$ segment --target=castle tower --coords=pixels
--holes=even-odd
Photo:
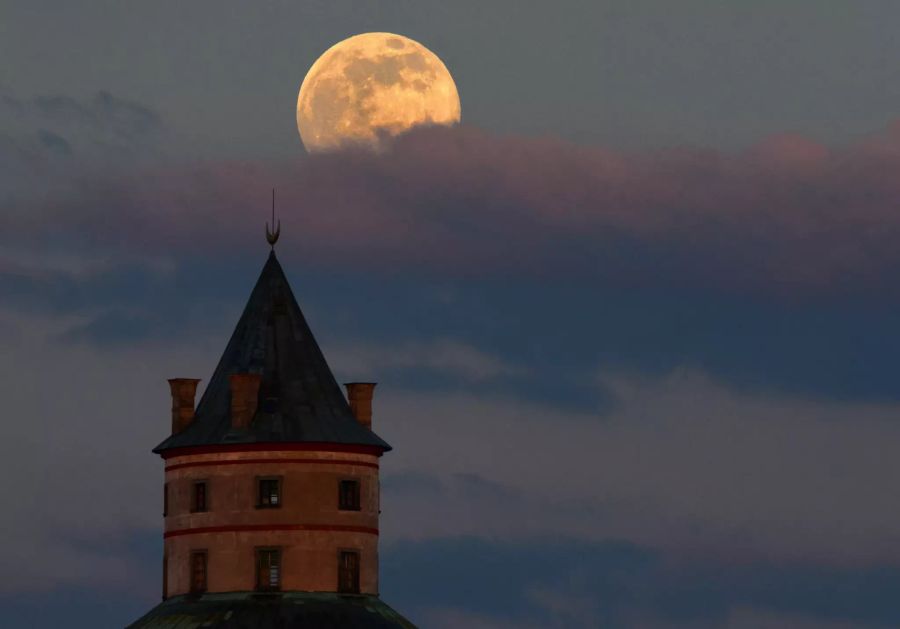
[[[141,628],[179,626],[228,627],[362,627],[414,627],[378,598],[379,460],[391,447],[371,430],[374,383],[349,383],[345,399],[298,305],[273,250],[269,256],[240,319],[199,403],[194,407],[197,379],[177,378],[169,381],[172,395],[172,434],[154,449],[165,461],[164,512],[163,602],[130,627]]]

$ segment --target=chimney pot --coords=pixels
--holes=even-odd
[[[357,382],[345,383],[349,405],[355,418],[361,425],[370,430],[372,427],[372,402],[375,388],[377,383]]]
[[[255,415],[258,407],[258,400],[261,378],[260,374],[243,373],[229,375],[229,382],[231,394],[231,424],[233,428],[247,428]]]
[[[195,397],[197,385],[200,381],[199,379],[180,378],[168,379],[172,398],[172,434],[176,434],[182,431],[193,422],[195,415]]]

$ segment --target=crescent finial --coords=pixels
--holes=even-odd
[[[278,240],[280,235],[280,218],[278,221],[276,226],[275,215],[275,190],[273,187],[272,192],[272,229],[270,229],[268,221],[266,224],[266,238],[272,249]]]

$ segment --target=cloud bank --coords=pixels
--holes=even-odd
[[[116,248],[128,233],[128,247],[186,256],[197,247],[216,252],[249,245],[246,234],[261,231],[269,187],[278,186],[284,231],[282,247],[331,265],[366,264],[393,270],[413,267],[454,274],[550,274],[634,283],[713,286],[727,290],[748,290],[895,294],[892,278],[900,263],[896,242],[900,229],[900,134],[896,126],[847,148],[829,148],[796,136],[775,137],[739,154],[689,148],[649,153],[624,153],[544,138],[497,136],[470,127],[421,129],[400,137],[387,155],[348,151],[275,164],[221,164],[178,161],[155,166],[117,164],[111,177],[104,160],[87,161],[66,181],[56,181],[48,194],[21,201],[18,212],[6,213],[8,223],[35,236],[42,224],[66,230],[65,240]],[[99,106],[76,117],[89,132],[102,112],[111,115],[110,130],[129,138],[155,126],[151,113],[122,115]],[[78,107],[59,104],[44,112],[59,116]],[[131,135],[115,131],[124,124]]]
[[[624,539],[672,553],[734,561],[790,561],[842,565],[874,565],[900,562],[893,543],[897,508],[890,499],[892,478],[900,474],[889,445],[900,439],[896,405],[824,403],[800,398],[740,394],[698,373],[680,370],[660,379],[605,374],[600,384],[611,389],[616,407],[607,413],[575,413],[489,396],[400,394],[387,392],[377,404],[376,426],[395,448],[388,467],[402,471],[386,478],[385,528],[388,535],[424,539],[462,534],[487,536],[505,540],[557,535],[589,540]]]

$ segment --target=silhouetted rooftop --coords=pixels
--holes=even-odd
[[[233,334],[197,407],[195,420],[185,430],[166,439],[153,450],[158,454],[173,448],[207,445],[289,442],[308,442],[371,446],[386,451],[392,448],[374,433],[357,422],[318,345],[296,301],[280,264],[273,251],[269,256]],[[235,429],[231,427],[229,375],[240,373],[261,374],[259,409],[247,429]]]
[[[126,629],[264,629],[268,628],[291,629],[416,629],[415,626],[375,596],[351,596],[329,593],[290,592],[275,594],[259,594],[247,592],[206,594],[200,596],[177,596],[164,601]]]

